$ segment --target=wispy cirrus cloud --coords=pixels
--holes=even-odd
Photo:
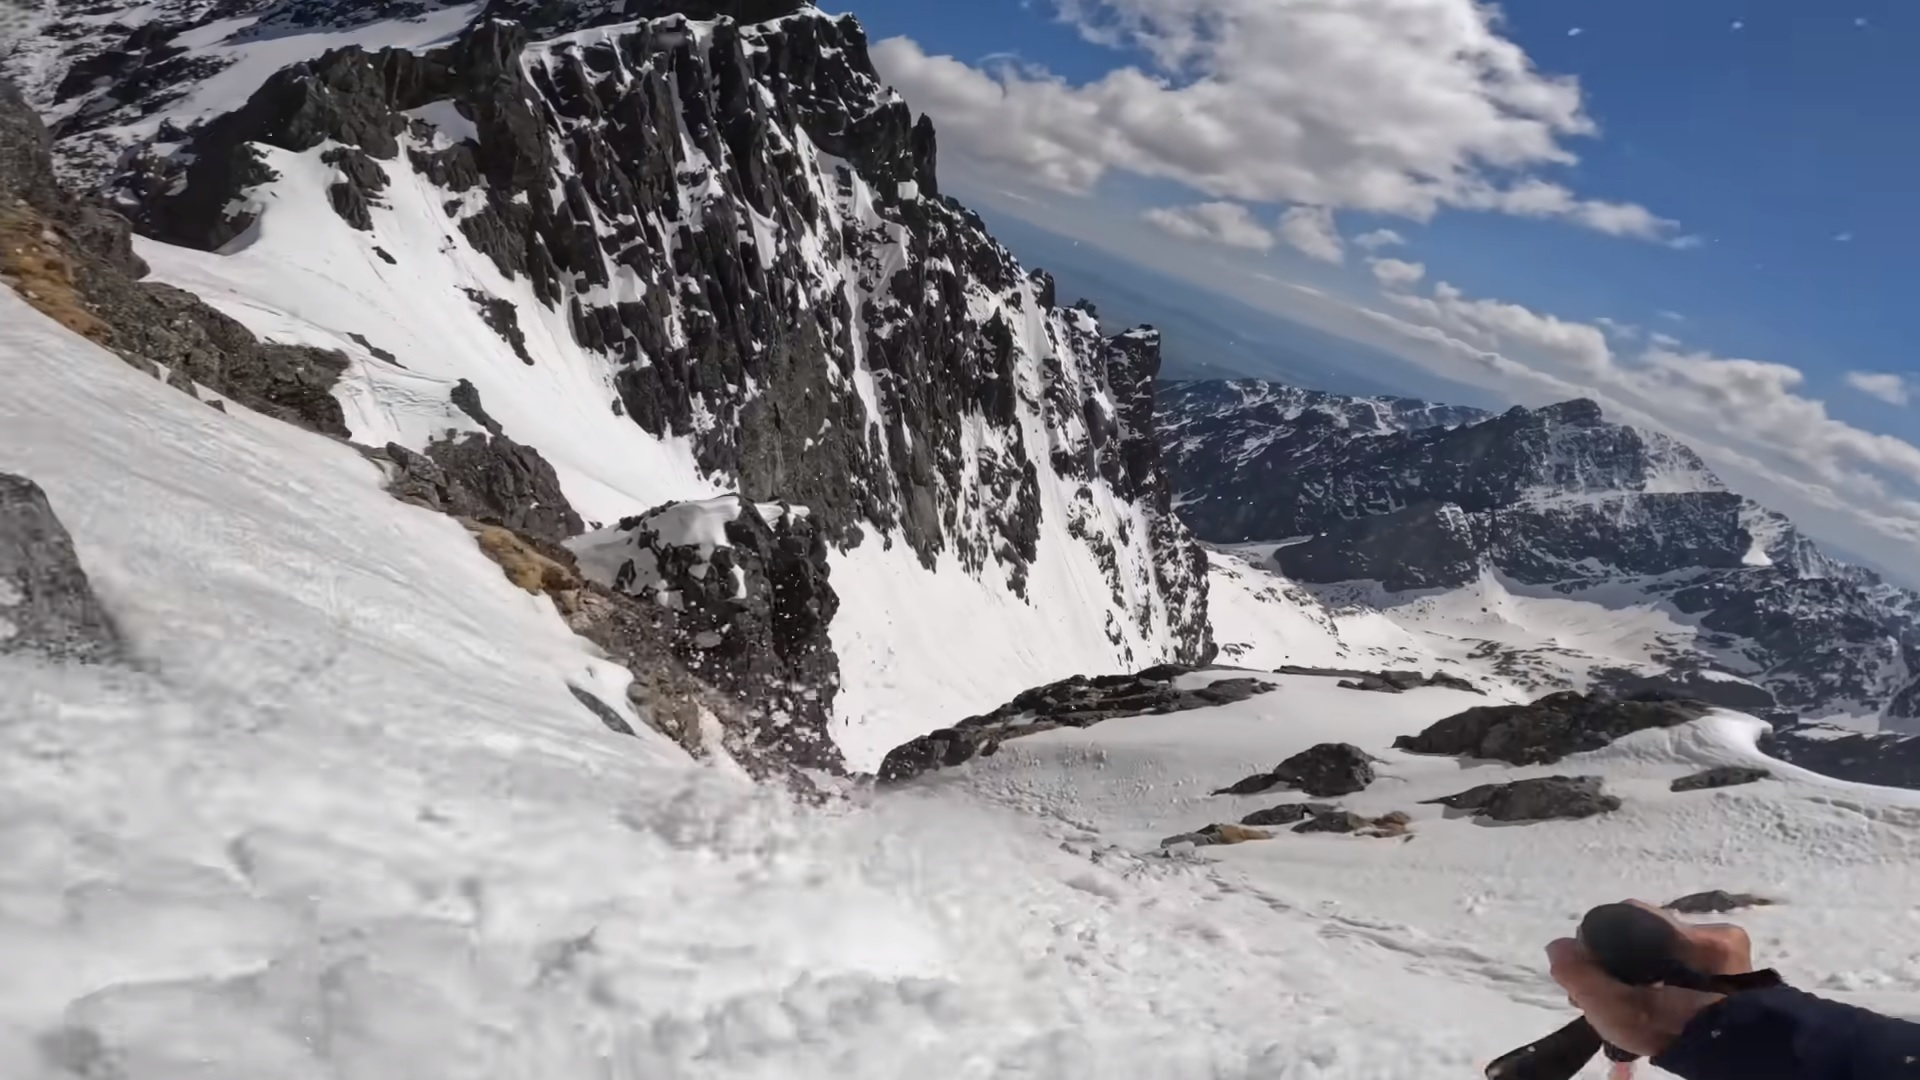
[[[1889,404],[1900,406],[1907,406],[1912,399],[1913,387],[1906,377],[1898,374],[1859,372],[1846,373],[1845,382],[1854,389]]]
[[[1236,203],[1217,201],[1186,206],[1149,209],[1142,215],[1144,219],[1167,233],[1187,239],[1212,242],[1262,252],[1271,250],[1276,244],[1276,235],[1259,222],[1246,207]]]

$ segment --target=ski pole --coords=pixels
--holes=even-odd
[[[1614,903],[1592,908],[1582,920],[1577,935],[1604,971],[1620,983],[1636,986],[1666,985],[1720,994],[1780,985],[1778,973],[1768,970],[1732,975],[1706,975],[1688,966],[1682,958],[1680,929],[1660,914],[1632,904]],[[1639,1056],[1606,1043],[1582,1016],[1547,1036],[1502,1055],[1485,1068],[1486,1080],[1570,1080],[1599,1050],[1616,1063],[1634,1062]]]

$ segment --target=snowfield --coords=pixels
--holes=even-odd
[[[1523,585],[1493,571],[1460,588],[1394,592],[1373,581],[1303,586],[1268,568],[1272,545],[1239,545],[1210,551],[1210,609],[1224,662],[1267,669],[1285,664],[1322,667],[1403,668],[1446,672],[1466,678],[1499,701],[1523,702],[1560,689],[1588,690],[1601,670],[1625,670],[1653,674],[1670,670],[1670,658],[1695,647],[1701,629],[1682,620],[1671,604],[1623,583],[1563,594],[1549,588]],[[1726,672],[1703,671],[1704,680],[1752,685],[1750,681]]]
[[[697,767],[661,737],[615,737],[568,695],[567,682],[611,677],[544,600],[515,590],[454,522],[388,498],[373,467],[344,446],[234,409],[226,416],[137,373],[0,292],[0,467],[43,484],[140,662],[134,670],[54,668],[12,657],[0,671],[0,1077],[255,1080],[883,1078],[1370,1080],[1459,1075],[1565,1019],[1539,950],[1593,902],[1723,887],[1782,901],[1746,915],[1762,957],[1800,985],[1899,1012],[1920,1013],[1920,952],[1909,895],[1920,842],[1920,796],[1828,782],[1773,763],[1778,782],[1672,796],[1665,782],[1708,763],[1752,762],[1755,721],[1729,714],[1629,739],[1557,769],[1602,774],[1627,806],[1601,819],[1491,829],[1414,803],[1493,779],[1542,772],[1408,757],[1387,744],[1481,697],[1437,688],[1394,696],[1337,690],[1329,679],[1278,677],[1279,690],[1232,706],[1013,740],[986,762],[823,810],[804,809],[722,767]],[[1349,805],[1414,812],[1411,840],[1296,835],[1167,859],[1157,839],[1291,798],[1205,795],[1302,747],[1327,739],[1353,741],[1382,758],[1381,779]]]

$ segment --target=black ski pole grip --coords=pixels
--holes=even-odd
[[[1664,916],[1636,905],[1617,903],[1602,905],[1589,911],[1580,924],[1577,937],[1593,956],[1598,966],[1618,982],[1636,986],[1645,986],[1672,981],[1678,973],[1684,978],[1688,970],[1680,954],[1682,939],[1678,928]]]
[[[1687,968],[1680,956],[1680,937],[1677,928],[1665,917],[1633,904],[1615,903],[1592,908],[1583,919],[1577,935],[1602,969],[1620,983],[1642,986],[1665,982]],[[1640,1056],[1603,1041],[1602,1050],[1608,1059],[1618,1063],[1633,1062]]]
[[[1604,971],[1619,982],[1637,986],[1664,985],[1724,995],[1785,985],[1778,972],[1770,969],[1729,974],[1699,972],[1688,965],[1683,955],[1685,939],[1680,928],[1658,912],[1630,904],[1606,904],[1588,911],[1576,935]],[[1632,1062],[1639,1056],[1604,1043],[1584,1017],[1579,1017],[1547,1036],[1502,1055],[1485,1068],[1487,1080],[1569,1080],[1600,1050],[1614,1062]]]
[[[1659,914],[1636,905],[1617,903],[1592,908],[1583,919],[1576,936],[1593,955],[1598,966],[1619,982],[1643,986],[1677,979],[1690,983],[1689,972],[1680,956],[1681,937],[1676,926]],[[1599,1050],[1615,1062],[1633,1062],[1639,1056],[1605,1043],[1582,1016],[1550,1035],[1499,1057],[1484,1070],[1488,1080],[1570,1080]]]

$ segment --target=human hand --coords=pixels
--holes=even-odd
[[[1566,990],[1573,1005],[1581,1010],[1600,1037],[1622,1049],[1651,1059],[1666,1050],[1699,1012],[1723,999],[1723,995],[1666,986],[1637,987],[1620,983],[1607,974],[1581,942],[1570,938],[1553,941],[1547,948],[1553,978]],[[1677,922],[1670,914],[1642,901],[1627,901],[1672,921],[1679,930],[1682,962],[1703,974],[1740,974],[1753,971],[1750,937],[1741,927],[1730,925],[1690,925]]]

